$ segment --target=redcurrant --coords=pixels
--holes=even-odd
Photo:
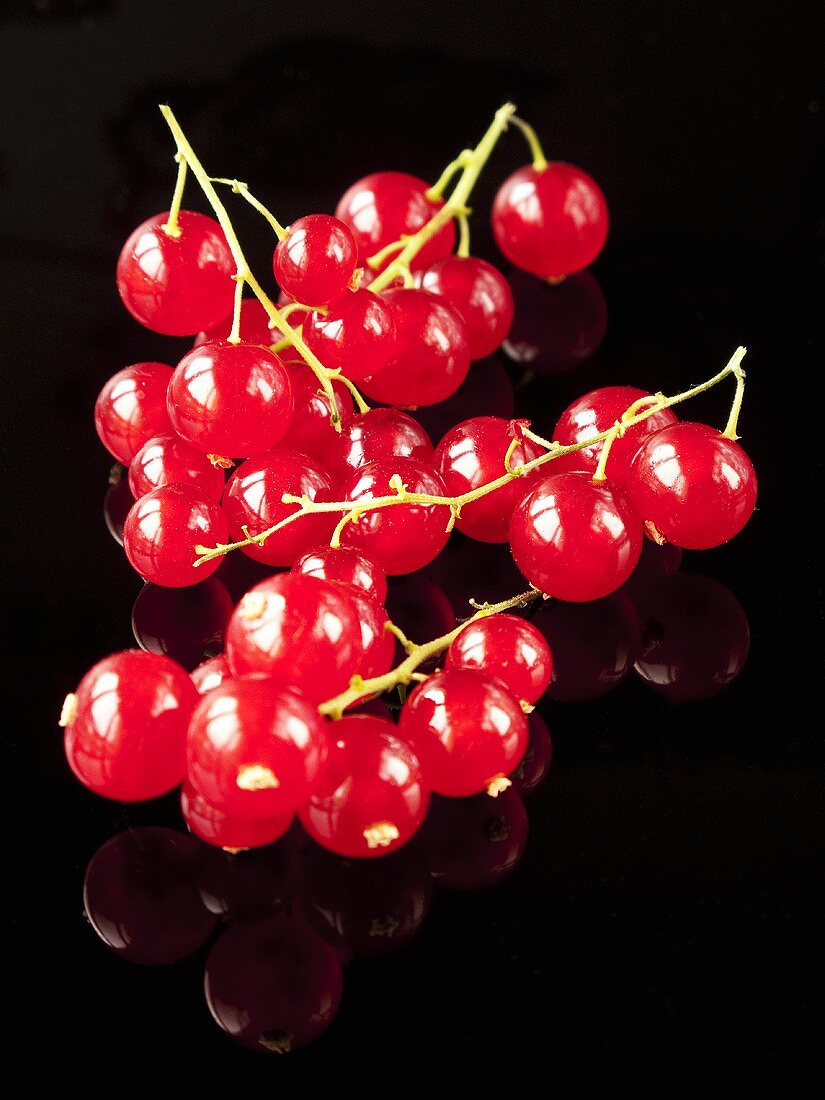
[[[215,558],[197,567],[196,545],[212,546],[229,541],[227,521],[219,506],[199,496],[192,490],[182,485],[166,485],[146,494],[132,506],[124,525],[124,549],[131,564],[144,580],[168,587],[184,587],[205,579],[218,568],[221,559]]]
[[[97,433],[106,449],[119,461],[128,466],[137,452],[153,436],[169,432],[171,428],[166,402],[167,391],[173,370],[163,363],[145,362],[126,367],[107,381],[96,400],[94,416]]]
[[[347,288],[354,273],[358,258],[358,249],[351,229],[338,219],[325,214],[303,216],[291,224],[286,235],[277,245],[273,259],[273,267],[276,280],[283,291],[295,300],[315,307],[326,306],[340,297]]]
[[[303,554],[292,566],[292,571],[361,588],[375,599],[376,603],[383,604],[387,594],[387,586],[386,575],[379,565],[371,559],[350,547],[333,548],[325,545]]]
[[[174,435],[157,435],[148,440],[135,455],[129,467],[129,483],[133,497],[137,499],[149,492],[164,485],[174,484],[187,486],[203,498],[218,503],[223,495],[225,480],[223,470],[213,465],[204,453],[196,450]]]
[[[473,669],[499,679],[516,699],[532,704],[536,702],[548,687],[552,670],[552,657],[544,637],[531,623],[512,615],[497,614],[468,623],[450,645],[445,664],[447,668]]]
[[[509,285],[502,274],[491,264],[475,257],[448,256],[416,275],[416,285],[447,300],[460,314],[466,326],[470,358],[476,360],[492,354],[508,335],[513,319],[514,309],[513,298]]]

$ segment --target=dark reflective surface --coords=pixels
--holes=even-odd
[[[9,997],[25,1026],[11,1056],[60,1058],[69,1075],[93,1034],[96,1056],[134,1067],[136,1059],[253,1075],[263,1066],[267,1088],[376,1066],[417,1067],[424,1088],[439,1056],[464,1073],[531,1062],[551,1081],[586,1067],[615,1074],[689,1068],[782,1069],[787,1085],[813,1049],[821,918],[816,873],[822,854],[818,668],[821,572],[819,539],[808,528],[818,474],[813,387],[822,370],[821,275],[814,262],[822,209],[822,25],[816,7],[700,3],[685,10],[528,4],[458,15],[444,7],[403,24],[392,6],[372,5],[357,22],[349,6],[278,12],[259,0],[189,5],[109,3],[4,4],[0,17],[4,48],[0,236],[6,270],[7,507],[5,597],[19,710],[8,717],[6,741],[20,757],[7,774],[12,814],[8,950],[26,960]],[[65,691],[104,653],[131,645],[130,610],[141,588],[100,518],[108,461],[94,435],[90,411],[102,381],[130,361],[177,361],[191,343],[142,333],[118,306],[113,261],[130,230],[168,204],[174,169],[155,103],[172,101],[211,170],[238,175],[285,220],[333,205],[349,183],[375,168],[400,168],[433,178],[509,95],[546,136],[553,154],[582,163],[605,187],[614,225],[607,249],[592,273],[607,303],[608,329],[588,360],[569,370],[570,349],[592,344],[599,309],[562,312],[544,349],[552,374],[497,356],[487,385],[545,432],[572,399],[600,384],[678,389],[715,371],[740,341],[748,345],[749,390],[740,431],[760,477],[760,503],[750,526],[727,548],[685,556],[678,574],[722,587],[747,616],[750,647],[743,665],[743,630],[695,649],[672,594],[644,608],[631,580],[602,622],[582,630],[557,621],[585,655],[592,636],[603,654],[589,667],[573,660],[568,699],[542,704],[555,755],[548,777],[529,799],[530,839],[513,872],[482,893],[435,887],[431,909],[413,879],[385,877],[377,928],[404,932],[404,949],[368,959],[372,921],[367,886],[321,870],[300,912],[287,913],[346,958],[342,1005],[328,1031],[292,1059],[256,1059],[218,1033],[200,989],[212,940],[172,967],[131,966],[103,947],[79,912],[83,869],[109,838],[128,829],[181,827],[175,798],[129,809],[92,798],[68,775],[54,721]],[[279,919],[286,912],[293,866],[269,855],[238,870],[221,856],[198,869],[195,884],[205,922]],[[468,598],[503,598],[520,587],[507,555],[457,538],[427,573],[460,615]],[[516,135],[508,138],[474,198],[473,248],[495,260],[484,215],[498,182],[526,158]],[[255,267],[266,274],[272,246],[255,213],[231,207]],[[719,685],[719,669],[737,672],[720,694],[677,704],[656,688],[672,682]],[[262,575],[260,567],[240,559],[215,574],[234,598]],[[723,424],[726,398],[713,394],[694,403],[689,416]],[[486,387],[467,395],[470,410],[488,413]],[[284,1030],[282,1020],[262,1018],[262,1034]],[[109,919],[124,927],[118,894]],[[147,897],[166,897],[162,875]],[[484,860],[461,865],[486,875]],[[440,868],[455,854],[445,842]]]

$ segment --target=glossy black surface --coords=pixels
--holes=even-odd
[[[0,238],[4,335],[4,609],[16,706],[4,712],[4,740],[15,756],[6,772],[6,950],[27,963],[4,992],[12,1012],[8,1057],[29,1069],[46,1056],[83,1087],[122,1086],[134,1067],[168,1058],[191,1073],[232,1072],[234,1092],[257,1081],[303,1089],[366,1066],[394,1066],[385,1089],[429,1087],[442,1054],[459,1074],[535,1067],[548,1089],[571,1075],[669,1082],[718,1062],[737,1076],[778,1069],[788,1091],[818,1042],[816,957],[822,937],[817,879],[822,863],[819,709],[822,545],[806,524],[820,506],[815,431],[823,412],[812,395],[822,367],[823,89],[820,49],[825,21],[815,3],[580,4],[418,5],[402,17],[396,4],[276,6],[263,0],[19,2],[0,7]],[[440,889],[419,934],[399,953],[347,963],[341,1011],[324,1037],[291,1059],[267,1060],[232,1044],[211,1022],[202,993],[205,951],[168,969],[135,967],[106,950],[82,916],[82,878],[87,861],[112,834],[134,825],[181,827],[174,798],[129,809],[92,798],[68,774],[55,721],[64,695],[99,656],[132,643],[129,613],[141,585],[105,528],[102,511],[109,462],[93,433],[92,406],[101,382],[127,362],[156,359],[174,363],[189,344],[143,332],[121,309],[114,283],[116,254],[134,225],[167,206],[174,179],[171,149],[154,104],[170,101],[211,171],[243,178],[285,220],[333,205],[348,184],[370,171],[392,167],[429,177],[482,131],[495,106],[510,96],[545,138],[551,154],[580,163],[600,181],[611,206],[611,238],[594,271],[608,304],[607,334],[590,363],[517,389],[517,410],[548,429],[571,399],[600,384],[679,389],[714,372],[740,341],[748,345],[749,388],[740,430],[760,476],[760,503],[750,527],[728,548],[685,556],[683,570],[711,577],[732,591],[750,622],[750,655],[738,679],[713,700],[673,706],[629,672],[614,691],[592,701],[543,707],[555,745],[548,780],[529,798],[530,835],[522,862],[500,886],[478,893]],[[475,198],[474,247],[496,262],[484,216],[498,182],[527,158],[515,133],[497,154]],[[255,214],[236,203],[232,208],[256,268],[267,272],[272,244]],[[724,423],[727,397],[717,393],[695,402],[690,416]],[[466,590],[473,562],[458,546],[443,574]],[[544,362],[571,362],[569,347]],[[487,596],[483,575],[468,594]],[[484,557],[491,591],[499,578]]]

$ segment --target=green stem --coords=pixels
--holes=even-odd
[[[517,116],[514,115],[512,119],[513,124],[520,130],[527,141],[531,151],[533,167],[536,172],[542,172],[547,168],[548,163],[537,135],[533,127]]]
[[[211,183],[218,183],[230,187],[234,193],[239,195],[243,198],[258,212],[267,220],[279,240],[285,239],[289,229],[283,227],[275,217],[249,190],[248,185],[244,182],[234,179],[215,177],[210,177]]]
[[[232,327],[228,339],[228,343],[237,344],[241,342],[240,332],[241,310],[243,295],[244,279],[236,274],[235,279],[235,289]]]
[[[175,187],[167,221],[161,227],[166,235],[176,239],[181,235],[178,218],[181,206],[187,174],[187,160],[178,152],[175,157],[178,165]]]
[[[457,217],[459,228],[459,242],[456,255],[461,258],[467,258],[470,254],[470,237],[469,220],[466,213],[460,213]]]
[[[474,154],[474,149],[465,149],[452,161],[445,167],[435,184],[424,193],[429,202],[435,202],[441,198],[446,188],[455,175],[469,164]]]
[[[736,441],[739,437],[737,433],[739,415],[740,415],[744,396],[745,384],[745,373],[741,366],[737,366],[733,372],[736,378],[736,388],[729,416],[725,427],[722,434],[727,438]]]

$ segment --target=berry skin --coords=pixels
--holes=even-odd
[[[745,526],[755,507],[757,495],[757,479],[751,460],[739,445],[708,425],[686,422],[667,427],[646,438],[634,457],[627,483],[627,491],[633,505],[643,520],[652,522],[666,540],[686,549],[707,549],[726,543]]]
[[[326,453],[339,436],[331,422],[331,405],[329,397],[321,390],[320,382],[310,367],[305,362],[295,363],[284,355],[283,359],[288,368],[294,403],[293,417],[286,432],[279,445],[290,450],[302,452],[326,466]],[[331,379],[331,386],[335,395],[337,408],[342,424],[347,424],[354,416],[354,404],[352,396],[343,384],[336,379]]]
[[[224,653],[208,659],[195,667],[191,673],[191,678],[199,694],[203,695],[217,688],[225,679],[230,678],[232,674]]]
[[[129,483],[132,494],[136,500],[155,489],[168,484],[185,485],[205,499],[218,503],[224,493],[225,479],[222,469],[213,465],[205,454],[192,448],[175,435],[157,435],[148,440],[135,455],[129,467]]]
[[[99,662],[85,675],[78,688],[65,731],[65,749],[68,761],[77,779],[96,793],[119,801],[141,801],[157,797],[175,787],[183,778],[185,767],[184,747],[187,723],[198,698],[197,692],[187,673],[168,657],[136,650],[127,650],[112,655]]]
[[[387,408],[374,408],[365,413],[354,416],[332,440],[326,454],[326,464],[333,476],[340,481],[348,479],[353,471],[375,460],[393,456],[416,459],[432,465],[433,447],[425,430],[413,418],[397,409]]]
[[[271,328],[267,311],[257,298],[248,298],[241,301],[239,335],[242,342],[268,346],[279,341],[282,335],[278,328]],[[227,341],[231,333],[234,319],[234,307],[233,310],[217,324],[204,331],[199,332],[194,341],[194,347],[207,343],[219,341]]]
[[[542,278],[556,278],[580,271],[591,264],[604,246],[608,229],[608,212],[604,195],[594,180],[579,168],[562,162],[551,162],[541,172],[530,166],[519,169],[504,182],[497,193],[492,207],[492,228],[499,248],[514,265]]]
[[[198,557],[195,547],[200,544],[210,546],[228,542],[228,526],[224,514],[219,506],[197,495],[193,490],[181,485],[166,485],[145,495],[132,506],[124,525],[124,550],[132,566],[144,580],[167,587],[184,587],[202,581],[215,572],[220,564],[220,558],[215,558],[198,567],[193,564]]]
[[[392,357],[383,369],[362,380],[360,389],[369,397],[381,403],[414,407],[438,403],[454,393],[467,376],[470,362],[467,328],[458,311],[444,299],[423,290],[400,288],[386,290],[382,298],[393,307],[396,325],[396,340]]]
[[[362,551],[377,562],[388,575],[414,572],[434,559],[448,540],[449,507],[426,503],[403,503],[365,512],[344,527],[341,537],[342,543]],[[358,469],[342,487],[343,499],[356,503],[394,494],[390,481],[397,474],[408,492],[439,496],[446,496],[446,490],[441,478],[431,466],[410,458],[391,457],[376,460]]]
[[[302,555],[292,566],[292,572],[299,573],[360,588],[373,597],[377,603],[383,604],[387,595],[387,585],[386,576],[380,566],[365,555],[349,547],[333,548],[324,544]]]
[[[269,819],[291,814],[309,797],[327,756],[328,746],[325,724],[314,706],[296,691],[282,690],[270,678],[260,676],[225,680],[216,689],[201,697],[190,719],[186,740],[187,774],[190,782],[211,806],[231,817]]]
[[[152,437],[170,432],[171,427],[166,401],[167,390],[172,376],[172,369],[165,364],[154,362],[146,362],[127,366],[107,381],[96,400],[94,416],[97,433],[104,446],[118,461],[128,466],[141,447]]]
[[[268,450],[279,442],[288,429],[293,413],[293,401],[288,372],[279,359],[269,350],[257,345],[214,342],[194,348],[178,364],[170,381],[167,399],[168,413],[176,432],[196,450],[228,457],[245,457]]]
[[[423,782],[418,758],[409,746],[397,737],[395,726],[389,721],[367,715],[344,717],[334,724],[334,745],[317,791],[299,813],[304,829],[323,847],[346,857],[374,857],[386,855],[400,847],[410,839],[421,825],[427,810],[429,795]]]
[[[212,805],[189,783],[184,783],[181,792],[181,811],[187,825],[193,834],[205,842],[214,846],[234,850],[261,847],[271,843],[280,838],[289,828],[294,818],[292,810],[277,816],[258,818],[245,818],[228,814]]]
[[[158,214],[140,225],[124,244],[117,265],[117,287],[124,305],[139,322],[153,331],[172,336],[193,335],[218,323],[232,311],[235,285],[232,279],[236,266],[222,230],[216,221],[199,213],[181,210],[178,217],[180,236],[168,236],[162,228],[168,217],[168,212]]]
[[[358,259],[358,249],[352,233],[347,225],[335,218],[325,214],[316,214],[299,218],[289,227],[286,237],[279,242],[274,252],[273,267],[275,278],[283,292],[295,300],[315,307],[327,306],[343,294],[353,276]]]
[[[473,257],[448,256],[417,275],[415,281],[417,286],[444,299],[458,311],[465,323],[471,360],[478,360],[492,354],[506,339],[513,321],[514,307],[512,292],[503,275],[492,265],[483,260]]]
[[[497,614],[471,622],[462,630],[449,647],[445,664],[445,668],[460,668],[476,670],[501,681],[515,698],[530,704],[536,703],[548,687],[552,671],[552,657],[544,637],[531,623],[512,615]]]
[[[446,669],[432,675],[415,689],[403,707],[399,727],[399,736],[411,745],[421,761],[425,780],[434,792],[452,797],[463,797],[483,792],[496,780],[504,778],[518,766],[526,750],[528,735],[526,717],[518,703],[500,682],[480,672],[463,669]]]
[[[151,584],[145,585],[135,600],[132,611],[132,627],[135,638],[141,649],[170,657],[188,670],[202,662],[205,656],[222,650],[225,628],[234,608],[234,604],[226,588],[218,578],[213,576],[197,584],[183,588],[166,588]]]
[[[652,396],[648,391],[629,386],[610,386],[594,390],[577,399],[563,412],[554,429],[552,439],[565,446],[582,442],[611,428],[627,409],[641,398]],[[620,485],[626,484],[634,455],[643,441],[654,432],[677,423],[679,418],[667,407],[658,411],[634,427],[627,429],[624,435],[616,438],[611,447],[607,462],[607,474],[611,482]],[[595,473],[604,443],[598,443],[552,460],[552,474],[576,470]]]
[[[307,497],[314,501],[330,501],[336,499],[331,480],[318,463],[303,454],[279,447],[241,463],[227,484],[223,505],[232,541],[244,539],[244,526],[253,535],[260,533],[301,509],[299,504],[283,504],[282,496],[287,493]],[[318,543],[329,540],[339,517],[333,513],[315,513],[306,516],[270,535],[262,545],[253,544],[243,547],[243,552],[255,560],[274,566],[290,566],[296,558]]]
[[[613,592],[629,577],[640,556],[643,538],[641,522],[621,490],[609,482],[594,482],[587,473],[559,473],[541,481],[515,509],[510,528],[511,549],[515,562],[528,581],[547,595],[574,602],[596,599]]]
[[[362,263],[388,245],[405,236],[413,235],[427,223],[444,204],[442,198],[431,201],[424,195],[430,186],[426,181],[406,173],[386,171],[371,174],[354,183],[341,198],[336,209],[336,216],[351,229],[357,243]],[[455,239],[454,221],[450,220],[419,252],[411,262],[412,270],[424,269],[452,252]],[[386,267],[394,257],[389,257],[382,266]]]
[[[458,496],[495,480],[506,472],[505,457],[514,437],[509,423],[498,417],[478,417],[454,426],[439,443],[435,453],[435,466],[443,479],[449,496]],[[502,543],[508,541],[510,524],[514,509],[533,485],[546,476],[546,471],[539,469],[516,479],[471,503],[463,505],[455,527],[470,537],[481,541]],[[526,438],[517,447],[510,459],[511,466],[515,467],[540,457],[545,450]]]
[[[601,287],[593,275],[586,271],[568,277],[560,284],[554,285],[538,280],[531,273],[514,270],[507,276],[515,301],[515,314],[510,333],[502,348],[509,358],[538,375],[558,375],[577,369],[593,357],[604,339],[607,326],[607,307]]]
[[[255,586],[243,597],[229,622],[226,639],[226,656],[235,675],[244,676],[250,673],[261,673],[302,692],[313,702],[319,703],[346,690],[362,652],[360,626],[345,588],[311,576],[285,573],[267,579]]]
[[[362,589],[355,586],[344,585],[344,589],[359,621],[361,636],[362,652],[358,660],[356,671],[364,680],[383,675],[392,668],[395,651],[395,637],[384,627],[389,618],[386,610],[377,600]]]
[[[395,353],[397,324],[395,314],[386,301],[367,289],[360,289],[343,294],[325,313],[312,312],[304,324],[304,338],[307,345],[328,369],[340,369],[347,378],[356,382],[383,369]]]

